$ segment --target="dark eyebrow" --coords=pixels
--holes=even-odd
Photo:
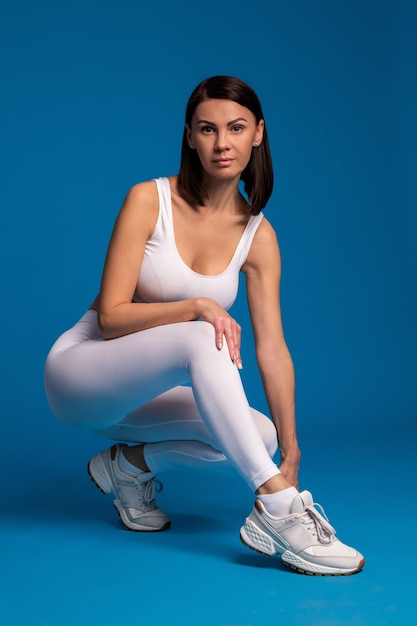
[[[232,126],[236,124],[237,122],[242,121],[247,122],[246,118],[240,117],[233,120],[231,121],[226,125],[231,126]],[[216,126],[216,124],[207,120],[201,119],[202,120],[198,120],[197,123],[198,125],[201,124],[212,126]]]

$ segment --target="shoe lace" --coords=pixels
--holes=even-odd
[[[144,488],[142,493],[143,497],[146,502],[150,503],[154,500],[155,496],[155,492],[160,493],[163,488],[162,483],[158,480],[152,479],[144,483]]]
[[[316,503],[314,503],[307,507],[303,522],[309,530],[313,532],[321,543],[327,544],[332,542],[336,531],[330,524],[322,506]]]

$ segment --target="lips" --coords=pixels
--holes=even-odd
[[[220,166],[222,166],[224,167],[231,164],[233,161],[233,159],[228,158],[224,158],[222,159],[218,159],[214,160],[214,163]]]

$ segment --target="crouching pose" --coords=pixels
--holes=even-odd
[[[254,506],[239,532],[244,545],[269,555],[277,555],[290,567],[309,574],[338,575],[357,573],[365,564],[361,553],[337,540],[334,529],[317,509],[308,490],[299,492],[297,477],[300,457],[295,424],[293,364],[283,336],[279,302],[280,256],[275,232],[261,211],[272,193],[273,173],[265,122],[258,97],[250,87],[236,78],[217,76],[198,84],[187,105],[179,175],[137,184],[128,193],[115,224],[106,259],[99,295],[79,322],[59,338],[50,351],[45,368],[45,387],[51,409],[61,420],[119,442],[89,460],[90,477],[104,493],[112,494],[123,524],[133,531],[161,531],[170,527],[168,516],[155,504],[155,476],[175,468],[232,466],[255,494]],[[247,295],[261,377],[272,420],[249,406],[241,381],[240,326],[227,312],[236,298],[240,270],[246,275]],[[280,467],[272,460],[279,445]],[[245,195],[239,190],[243,180]]]

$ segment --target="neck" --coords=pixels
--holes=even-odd
[[[207,199],[205,209],[209,209],[217,211],[222,211],[226,210],[235,213],[241,213],[242,209],[243,200],[238,187],[240,177],[235,177],[235,178],[223,181],[206,176],[203,179],[203,187],[207,195]]]

